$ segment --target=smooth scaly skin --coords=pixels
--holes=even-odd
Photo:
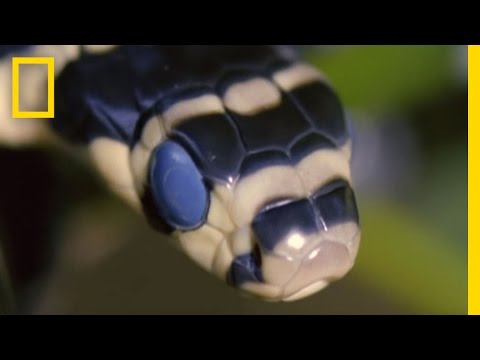
[[[53,132],[69,143],[88,148],[93,163],[113,191],[142,213],[157,230],[173,233],[182,249],[199,265],[235,287],[269,300],[295,300],[322,289],[331,281],[343,277],[353,265],[358,249],[360,233],[349,168],[350,142],[341,105],[322,74],[308,65],[297,62],[293,54],[284,48],[265,46],[126,46],[110,48],[81,48],[73,47],[27,48],[24,57],[31,52],[56,52],[57,74]],[[188,185],[177,189],[174,181],[164,194],[161,188],[172,170],[159,169],[156,164],[174,151],[173,158],[183,157],[187,165],[175,179]],[[46,132],[44,128],[33,131],[29,126],[30,134],[11,130],[10,143],[28,142]],[[183,204],[181,197],[197,199],[195,204]],[[207,195],[204,204],[198,194],[203,186]],[[201,183],[191,183],[192,175],[198,172]],[[200,217],[190,214],[195,205],[199,210]],[[177,197],[169,198],[170,187]],[[188,218],[186,226],[178,224]],[[35,102],[35,93],[28,98]]]

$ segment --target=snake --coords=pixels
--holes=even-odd
[[[49,56],[55,58],[55,117],[49,120],[11,118],[11,96],[5,92],[0,101],[0,143],[19,147],[48,137],[88,156],[89,163],[112,191],[145,218],[145,222],[159,232],[169,234],[175,245],[200,267],[245,294],[268,301],[293,301],[312,295],[345,276],[353,267],[358,253],[361,235],[359,217],[351,176],[352,139],[343,105],[327,76],[316,67],[304,61],[292,47],[267,45],[50,45],[0,46],[0,86],[10,89],[11,57]],[[22,76],[20,87],[25,104],[29,106],[45,100],[46,73],[33,68]]]

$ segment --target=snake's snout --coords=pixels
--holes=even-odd
[[[323,289],[331,282],[341,278],[353,267],[360,239],[360,235],[358,231],[349,241],[328,240],[323,234],[317,234],[304,237],[298,233],[294,233],[283,242],[271,253],[264,253],[262,257],[262,274],[264,283],[278,289],[272,300],[293,301],[308,296]],[[264,293],[268,297],[268,293]]]
[[[353,194],[345,184],[321,192],[318,196],[293,200],[283,200],[268,206],[256,215],[251,227],[251,235],[256,245],[253,252],[236,258],[230,272],[230,283],[264,299],[288,301],[300,299],[320,290],[336,279],[340,279],[353,267],[360,241],[360,230]]]
[[[322,241],[319,245],[304,258],[296,272],[283,288],[282,300],[287,301],[296,300],[307,296],[324,288],[332,281],[342,278],[352,267],[354,263],[354,259],[345,245],[339,243],[328,241]]]

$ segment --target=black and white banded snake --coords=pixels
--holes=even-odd
[[[40,46],[0,47],[0,86],[9,89],[11,56],[55,56],[55,118],[48,121],[11,119],[10,96],[5,93],[0,98],[0,143],[16,146],[48,139],[87,149],[91,163],[105,180],[109,188],[145,217],[155,229],[172,234],[181,249],[200,266],[233,286],[253,295],[269,300],[296,300],[321,290],[331,282],[344,276],[353,267],[360,241],[359,219],[351,182],[350,167],[351,143],[342,106],[326,77],[315,68],[298,60],[288,48],[273,46]],[[34,104],[39,101],[45,78],[42,74],[32,71],[29,76],[25,103]]]

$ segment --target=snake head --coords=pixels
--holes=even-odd
[[[161,229],[167,229],[172,233],[181,249],[200,266],[243,292],[271,301],[287,301],[299,299],[322,289],[334,280],[342,278],[353,266],[360,241],[359,218],[350,175],[350,141],[346,131],[343,110],[335,94],[320,74],[303,65],[282,67],[269,78],[243,70],[230,73],[218,80],[215,89],[200,87],[183,89],[162,98],[138,125],[132,153],[132,169],[145,214]]]
[[[227,184],[215,184],[205,179],[187,150],[180,144],[171,140],[166,140],[154,150],[149,165],[148,180],[155,218],[160,219],[170,227],[182,250],[200,266],[219,277],[230,285],[252,295],[274,301],[290,301],[305,297],[324,288],[333,281],[341,278],[353,267],[360,239],[359,218],[354,194],[350,184],[347,157],[344,151],[324,148],[314,151],[297,163],[277,152],[270,152],[261,156],[262,162],[270,166],[259,166],[259,156],[245,158],[241,170],[242,176]],[[299,142],[298,146],[307,141],[312,142],[311,138]]]

